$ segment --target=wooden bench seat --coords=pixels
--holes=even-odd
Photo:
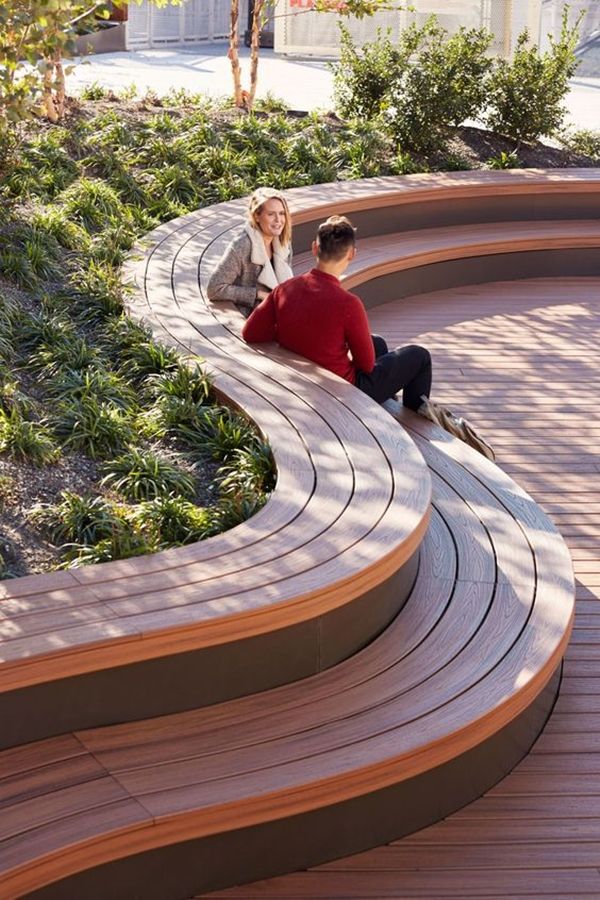
[[[310,674],[347,656],[378,633],[401,604],[414,572],[415,553],[427,523],[429,488],[423,464],[405,434],[392,435],[373,403],[333,377],[278,351],[249,349],[239,341],[239,314],[203,301],[204,284],[216,257],[241,219],[242,200],[197,212],[160,228],[149,237],[151,248],[136,269],[139,289],[131,303],[136,315],[145,316],[162,338],[206,357],[220,391],[254,419],[272,442],[279,482],[268,506],[250,521],[217,539],[147,557],[1,584],[0,711],[15,725],[2,738],[13,743],[72,728],[190,708]],[[555,252],[594,253],[591,265],[597,266],[597,215],[600,181],[596,171],[572,170],[565,172],[472,173],[381,179],[291,190],[299,262],[317,221],[334,210],[352,213],[360,229],[361,253],[348,283],[369,304],[400,288],[400,272],[432,273],[444,255],[446,265],[469,258],[506,267],[506,252],[512,247],[511,258],[531,256],[524,248],[555,243],[554,252],[542,251],[544,266]],[[347,643],[336,645],[343,608],[356,607]],[[28,704],[49,710],[44,722],[18,713]],[[168,691],[151,694],[145,689],[149,677],[170,686]],[[105,707],[88,708],[88,695],[105,697]],[[368,623],[363,610],[374,608],[373,594],[379,594],[379,605]],[[193,658],[196,676],[192,683],[187,674]],[[130,690],[116,691],[125,678]]]
[[[0,754],[0,803],[4,803],[0,871],[0,894],[8,898],[35,891],[40,900],[117,896],[174,897],[288,870],[386,841],[440,818],[477,795],[511,768],[539,733],[552,702],[573,612],[573,576],[562,539],[534,503],[498,468],[419,417],[404,412],[401,425],[352,386],[275,347],[248,348],[239,338],[240,316],[225,305],[205,303],[206,274],[238,223],[244,204],[238,202],[200,211],[157,230],[136,269],[137,287],[130,311],[149,322],[158,338],[205,357],[219,393],[254,419],[272,445],[279,478],[273,497],[258,515],[224,536],[161,554],[1,585],[0,707],[6,744],[22,744]],[[390,237],[388,256],[369,261],[368,243],[355,272],[359,291],[381,296],[381,277],[400,278],[402,217],[414,234],[413,261],[426,252],[432,221],[442,220],[446,251],[468,254],[486,222],[507,251],[511,227],[492,225],[531,211],[529,236],[570,234],[571,262],[597,266],[597,249],[579,245],[594,232],[593,205],[600,195],[600,178],[582,174],[507,173],[381,180],[289,192],[296,209],[299,259],[317,222],[331,206],[360,218],[361,233],[376,249]],[[526,255],[515,236],[514,253],[492,253],[506,264]],[[423,258],[415,268],[422,274],[440,264]],[[25,741],[55,733],[61,735],[32,745]],[[533,268],[554,256],[546,250]]]
[[[367,847],[425,824],[476,796],[514,765],[538,733],[555,694],[555,675],[569,634],[572,600],[568,555],[558,533],[527,495],[494,466],[426,421],[406,412],[402,418],[427,460],[433,479],[433,515],[423,546],[418,577],[407,603],[385,632],[360,653],[319,675],[263,693],[202,709],[138,723],[79,732],[0,753],[2,823],[0,894],[8,899],[39,890],[39,898],[131,897],[133,884],[146,897],[175,897],[277,872]]]

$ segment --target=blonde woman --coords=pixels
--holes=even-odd
[[[207,287],[208,298],[212,301],[232,301],[244,316],[248,316],[256,305],[275,287],[293,276],[291,265],[291,217],[287,203],[282,194],[272,188],[259,188],[250,197],[248,209],[248,220],[242,232],[228,246],[210,278]]]

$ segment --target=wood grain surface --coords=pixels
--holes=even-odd
[[[431,348],[436,364],[436,397],[470,418],[496,446],[499,467],[510,470],[561,528],[574,560],[577,594],[574,636],[567,650],[560,696],[547,726],[530,753],[513,772],[480,799],[444,821],[393,844],[310,871],[213,894],[225,898],[397,898],[548,898],[565,900],[600,897],[600,680],[598,676],[600,661],[600,537],[598,517],[600,460],[599,451],[600,415],[596,400],[599,379],[596,351],[600,337],[600,279],[581,278],[498,283],[404,299],[400,308],[389,303],[370,313],[371,323],[394,344],[417,340]],[[579,463],[579,471],[573,472],[573,458]]]

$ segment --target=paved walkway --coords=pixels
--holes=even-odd
[[[162,95],[171,88],[202,92],[214,97],[228,95],[231,90],[231,72],[225,44],[209,44],[193,47],[144,50],[101,54],[89,57],[83,65],[77,66],[68,81],[69,90],[76,94],[82,86],[97,82],[117,92],[134,83],[141,95],[149,88]],[[291,108],[300,110],[329,109],[333,107],[332,75],[325,61],[313,59],[286,59],[267,49],[261,51],[259,74],[258,96],[263,97],[270,93],[284,100]],[[600,129],[600,77],[580,77],[572,80],[572,88],[567,101],[570,122],[577,127]],[[240,54],[244,71],[244,83],[248,85],[249,51],[241,47]]]

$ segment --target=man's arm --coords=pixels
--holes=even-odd
[[[375,353],[367,315],[362,303],[358,297],[353,296],[354,301],[348,311],[346,322],[346,339],[351,353],[354,366],[359,370],[368,374],[372,371],[375,364]]]
[[[259,343],[277,340],[277,329],[275,313],[275,305],[273,297],[274,291],[272,291],[253,311],[245,323],[242,330],[242,337],[248,343]]]

